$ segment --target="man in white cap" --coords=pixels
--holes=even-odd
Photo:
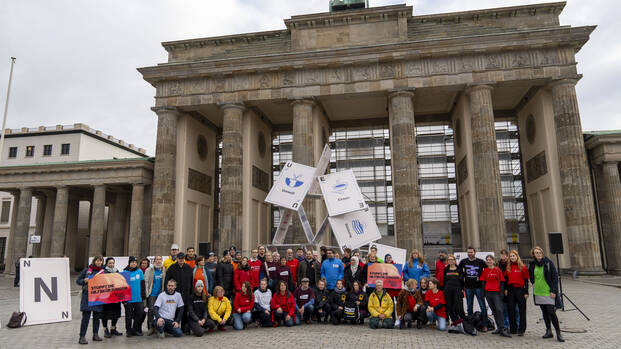
[[[169,258],[163,262],[163,265],[167,271],[172,264],[176,263],[177,256],[179,252],[179,247],[178,245],[173,243],[171,246],[171,252]]]

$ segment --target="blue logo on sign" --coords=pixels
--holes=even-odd
[[[345,182],[336,181],[338,182],[332,187],[332,191],[335,193],[343,195],[348,186],[349,185]]]
[[[353,220],[352,223],[352,227],[354,231],[357,235],[362,235],[364,232],[364,227],[360,220]]]
[[[299,179],[303,176],[301,175],[295,175],[295,174],[291,177],[286,177],[285,179],[285,183],[288,187],[292,188],[296,188],[299,187],[305,183]]]

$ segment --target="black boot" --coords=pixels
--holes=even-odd
[[[111,338],[112,336],[112,335],[109,330],[108,328],[104,328],[104,337],[107,338]]]
[[[112,335],[117,336],[122,336],[122,333],[118,331],[117,330],[115,326],[110,332]]]
[[[541,337],[545,339],[549,338],[552,338],[553,336],[553,335],[550,328],[547,328],[546,331],[546,333]]]
[[[86,337],[79,337],[79,344],[84,345],[88,344],[88,341],[84,338]]]
[[[565,341],[562,336],[560,330],[556,330],[557,340],[559,342],[565,342]]]
[[[504,337],[511,338],[511,335],[510,335],[508,330],[505,328],[501,330],[499,334],[500,334],[500,336]]]
[[[92,340],[95,341],[102,341],[101,336],[100,338],[98,334],[93,334]]]

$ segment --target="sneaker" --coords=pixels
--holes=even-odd
[[[102,341],[102,339],[98,334],[94,334],[92,338],[93,341]]]
[[[481,328],[482,329],[479,331],[484,333],[488,331],[488,328],[485,326]]]
[[[143,336],[144,335],[142,331],[136,331],[135,334],[137,336]]]
[[[278,322],[273,322],[273,327],[275,328],[279,326]]]
[[[160,339],[164,339],[165,337],[165,333],[163,332],[158,332],[158,336]]]
[[[511,338],[511,336],[507,330],[505,329],[501,330],[499,334],[501,335],[500,336],[504,337]]]
[[[115,336],[121,336],[124,335],[120,332],[118,332],[116,328],[115,328],[111,330],[110,333]]]
[[[226,329],[223,325],[222,327],[218,327],[218,330],[224,332],[226,331]]]
[[[104,337],[107,338],[111,338],[112,336],[112,335],[109,330],[110,329],[105,328],[104,331]]]
[[[84,338],[86,337],[79,337],[79,341],[78,343],[82,345],[87,345],[88,343],[88,341]]]

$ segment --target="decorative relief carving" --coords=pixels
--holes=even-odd
[[[212,178],[209,176],[199,171],[195,170],[191,168],[188,168],[188,188],[194,190],[204,193],[211,196],[211,184]]]
[[[269,191],[270,184],[269,175],[264,171],[253,165],[252,170],[252,183],[253,187],[254,187],[261,190],[265,192]]]
[[[285,86],[294,86],[296,83],[296,72],[294,71],[286,71],[282,73],[282,85]]]
[[[226,79],[223,77],[219,77],[214,79],[214,85],[213,87],[215,92],[224,92],[226,88]]]
[[[372,78],[371,73],[371,67],[368,65],[364,65],[362,66],[358,66],[353,68],[353,80],[356,81],[364,81],[369,80]]]
[[[406,68],[406,75],[409,76],[419,76],[423,75],[423,68],[422,61],[420,60],[415,60],[417,61],[412,61],[408,62],[405,64]]]
[[[246,75],[240,75],[242,76],[237,76],[233,78],[233,90],[246,90],[250,88],[249,77]]]
[[[197,94],[204,93],[206,90],[206,81],[203,79],[195,79],[190,81],[189,93],[192,94]]]
[[[311,69],[313,70],[308,70],[304,72],[304,84],[320,84],[321,82],[321,71],[317,69]]]
[[[473,57],[469,55],[467,56],[462,56],[458,57],[456,64],[458,73],[459,72],[469,72],[474,70],[475,66],[475,62]]]
[[[337,68],[331,68],[328,70],[327,77],[327,82],[330,83],[338,83],[343,82],[347,80],[347,72],[345,69]]]
[[[459,163],[457,167],[457,176],[458,184],[461,184],[467,179],[468,175],[467,161],[467,157],[464,157]]]
[[[501,68],[502,66],[502,56],[499,54],[490,54],[492,55],[487,55],[485,61],[485,66],[484,64],[485,69],[494,69]]]
[[[526,121],[526,134],[529,144],[533,144],[535,142],[536,134],[536,125],[534,117],[531,113],[527,118]]]
[[[448,60],[445,58],[439,58],[441,59],[437,59],[433,60],[432,69],[432,74],[444,74],[449,73],[449,67]]]
[[[258,77],[258,88],[262,89],[266,89],[274,87],[273,86],[273,82],[271,74],[267,73],[263,73],[265,74],[260,74]]]
[[[392,78],[396,76],[395,64],[381,64],[380,67],[379,74],[380,78]]]
[[[168,85],[169,90],[168,95],[181,95],[183,94],[183,90],[181,85],[179,81],[170,81]]]
[[[540,65],[552,65],[557,64],[559,63],[559,59],[558,52],[555,50],[542,50],[539,54],[540,59],[539,62]]]
[[[526,167],[527,183],[529,183],[544,175],[548,173],[547,167],[547,163],[545,154],[544,150],[526,162]]]
[[[531,63],[530,54],[526,51],[521,51],[514,54],[511,61],[511,65],[514,67],[522,67],[529,66]]]

